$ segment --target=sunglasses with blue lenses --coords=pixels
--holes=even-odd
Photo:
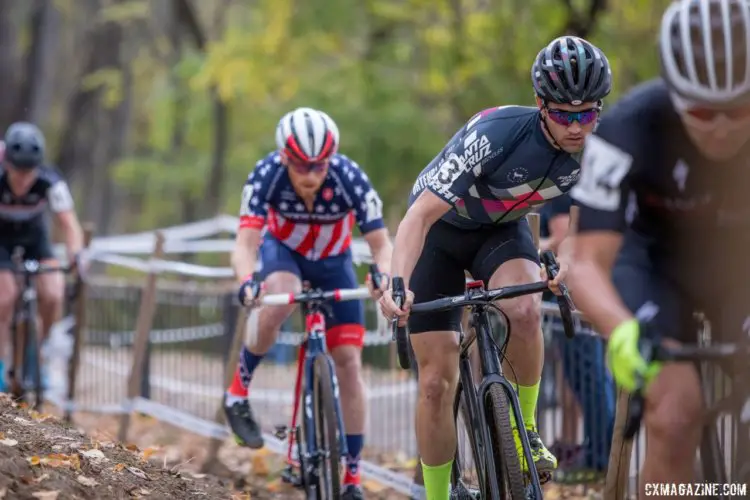
[[[551,120],[557,124],[564,126],[568,126],[577,121],[580,125],[587,125],[594,122],[598,117],[600,112],[600,108],[596,107],[579,111],[569,111],[547,108],[548,115]]]

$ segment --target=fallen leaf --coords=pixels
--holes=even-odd
[[[41,461],[40,457],[36,456],[32,456],[27,459],[32,466],[38,465],[42,462]]]
[[[114,468],[113,467],[114,472],[120,472],[127,466],[123,463],[120,463],[116,464]]]
[[[141,470],[137,468],[133,467],[126,467],[128,471],[140,478],[147,480],[151,479]]]
[[[262,477],[268,476],[270,474],[270,470],[265,456],[259,454],[252,457],[251,461],[253,474]]]
[[[155,453],[159,451],[158,448],[157,448],[150,447],[142,451],[141,461],[146,461]]]
[[[64,465],[68,465],[64,461],[56,459],[44,459],[44,464],[50,467],[56,468]]]
[[[127,444],[124,448],[130,451],[139,451],[137,445],[133,444]]]
[[[383,485],[378,482],[370,480],[364,480],[361,485],[367,490],[374,493],[379,493],[387,489]]]
[[[0,439],[0,444],[7,446],[16,446],[18,443],[19,442],[13,439]]]
[[[36,492],[32,494],[33,497],[42,500],[57,500],[59,493],[59,491],[49,490],[51,491],[44,491]]]
[[[91,478],[87,477],[83,475],[80,475],[76,477],[77,481],[85,486],[90,486],[92,487],[97,485],[98,483],[97,481]]]

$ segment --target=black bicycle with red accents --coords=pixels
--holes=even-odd
[[[454,401],[454,415],[457,430],[462,419],[471,448],[478,488],[467,488],[462,470],[462,459],[457,450],[452,473],[452,487],[456,498],[472,498],[470,489],[478,489],[482,499],[508,499],[521,500],[542,498],[541,482],[534,463],[528,434],[524,431],[519,433],[525,461],[528,465],[528,474],[524,474],[516,448],[511,422],[514,416],[518,429],[525,429],[517,396],[513,384],[504,375],[501,360],[504,356],[511,332],[508,316],[493,302],[543,292],[549,288],[546,281],[486,290],[482,281],[467,282],[465,294],[412,305],[410,315],[470,307],[470,327],[468,333],[460,332],[459,382]],[[572,312],[574,307],[565,286],[561,285],[562,296],[557,296],[566,337],[571,338],[575,333]],[[410,346],[406,329],[398,326],[394,319],[393,331],[403,369],[409,367]],[[554,279],[559,270],[554,254],[547,250],[540,255],[549,279]],[[475,343],[478,350],[482,380],[476,386],[469,356],[470,349]],[[393,277],[392,289],[395,303],[401,306],[405,298],[405,287],[402,278]],[[496,322],[491,319],[490,308],[498,310],[500,321]]]
[[[367,299],[370,295],[368,288],[342,289],[327,291],[312,288],[305,284],[301,293],[267,295],[261,298],[261,303],[268,306],[279,305],[300,304],[305,318],[305,332],[303,340],[299,346],[291,426],[281,425],[276,427],[275,434],[278,439],[288,439],[287,466],[282,474],[282,480],[303,490],[309,500],[339,499],[341,494],[340,475],[341,458],[348,453],[339,397],[338,383],[332,359],[327,351],[325,339],[325,313],[330,302]],[[370,265],[370,273],[374,286],[378,289],[383,278],[376,265]],[[298,422],[301,401],[304,407],[301,418]],[[296,458],[294,452],[295,444],[297,448]]]

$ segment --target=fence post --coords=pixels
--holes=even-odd
[[[86,326],[87,317],[86,313],[88,292],[88,285],[85,280],[80,279],[75,300],[74,312],[75,322],[73,330],[73,347],[68,366],[67,395],[64,408],[64,421],[70,423],[72,419],[72,415],[75,398],[77,379],[80,361],[80,354],[83,332]],[[90,245],[94,231],[93,223],[89,222],[84,224],[84,248],[87,249]]]
[[[228,387],[232,382],[239,359],[240,350],[245,339],[246,325],[249,317],[244,307],[239,307],[233,336],[227,363],[225,369],[225,380],[224,387]],[[206,473],[211,471],[214,466],[218,463],[217,458],[218,452],[224,440],[217,438],[212,438],[209,443],[209,447],[206,459],[202,465],[202,472]],[[224,395],[222,394],[219,406],[216,412],[214,419],[217,424],[221,425],[225,423],[224,402]],[[259,311],[253,310],[249,315],[257,315]]]
[[[156,306],[155,296],[158,271],[152,268],[147,276],[141,299],[136,326],[136,330],[132,350],[132,361],[127,390],[127,405],[130,405],[138,393],[140,388],[146,348],[153,322]],[[130,422],[131,410],[128,406],[121,416],[118,440],[122,442],[126,440]],[[164,237],[161,232],[157,232],[154,252],[151,260],[163,258]]]
[[[629,487],[629,474],[633,440],[626,441],[623,435],[629,407],[629,394],[618,387],[617,395],[616,411],[608,469],[605,482],[604,500],[625,500],[626,492]]]

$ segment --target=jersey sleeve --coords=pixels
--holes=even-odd
[[[626,211],[631,189],[632,179],[638,168],[636,150],[641,139],[637,134],[642,130],[643,124],[634,123],[631,112],[622,108],[626,103],[621,102],[603,117],[599,129],[587,139],[581,162],[581,178],[570,192],[574,202],[579,208],[578,232],[607,231],[623,232],[626,226]]]
[[[55,213],[60,213],[75,210],[74,201],[68,185],[60,172],[50,167],[47,170],[44,175],[48,179],[49,185],[46,192],[46,196],[51,210]]]
[[[363,235],[372,231],[385,227],[383,216],[383,204],[377,192],[371,184],[368,177],[357,164],[349,160],[349,164],[345,165],[343,171],[342,181],[352,201],[352,209],[354,213],[358,227]]]
[[[471,188],[478,178],[492,170],[496,162],[492,161],[494,150],[503,146],[498,138],[497,121],[480,122],[476,125],[477,119],[472,119],[458,132],[444,148],[437,171],[431,177],[427,188],[440,198],[453,206],[461,199],[467,197]]]
[[[249,175],[242,192],[242,198],[240,210],[240,228],[262,229],[264,227],[268,213],[270,197],[271,193],[270,188],[272,175],[270,173],[272,166],[266,162],[259,162],[254,169]]]

